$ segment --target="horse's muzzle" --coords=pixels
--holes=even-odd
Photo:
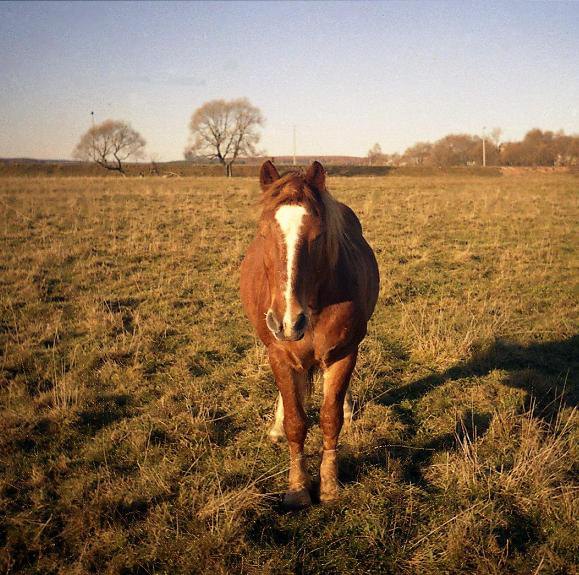
[[[279,321],[271,308],[266,315],[266,325],[278,341],[298,341],[303,338],[308,324],[307,316],[303,313],[299,313],[292,324],[289,326],[284,323]]]
[[[289,336],[284,335],[284,332],[274,333],[274,337],[279,341],[282,341],[289,342],[302,340],[305,334],[305,331],[302,332],[297,334],[293,334]]]

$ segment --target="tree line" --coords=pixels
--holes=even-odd
[[[480,166],[484,163],[488,166],[570,166],[579,164],[579,135],[567,135],[562,131],[543,131],[536,128],[529,131],[521,141],[501,142],[502,129],[496,128],[484,136],[465,134],[450,134],[434,142],[419,142],[410,147],[402,154],[385,154],[377,142],[368,152],[367,157],[370,165],[451,167],[456,166]]]
[[[367,157],[369,165],[408,166],[472,166],[484,164],[488,166],[568,166],[579,164],[579,135],[567,135],[562,131],[556,132],[533,129],[519,142],[501,142],[501,130],[497,127],[483,137],[467,134],[450,134],[434,142],[419,142],[409,148],[402,154],[385,154],[377,142],[368,152]],[[259,129],[265,124],[262,112],[245,98],[229,100],[211,100],[194,111],[189,125],[190,141],[184,151],[184,159],[200,163],[217,162],[222,165],[227,176],[232,176],[233,164],[241,157],[252,157],[265,154],[256,149],[261,137]],[[90,128],[81,138],[73,153],[76,159],[94,162],[105,169],[125,174],[125,162],[144,158],[146,141],[128,122],[107,120]],[[152,173],[158,174],[158,165],[151,159]]]

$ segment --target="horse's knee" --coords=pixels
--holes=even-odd
[[[294,418],[286,416],[284,419],[284,429],[287,440],[294,443],[303,444],[307,434],[307,426],[305,418]]]

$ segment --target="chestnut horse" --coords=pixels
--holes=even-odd
[[[320,424],[323,435],[323,452],[320,473],[320,501],[325,502],[338,498],[336,447],[345,417],[349,421],[351,413],[348,385],[356,363],[358,347],[364,336],[377,300],[379,285],[378,266],[373,252],[363,237],[360,222],[352,210],[332,197],[325,187],[325,170],[319,162],[314,162],[305,174],[295,171],[280,176],[272,163],[268,161],[261,166],[262,211],[257,234],[250,246],[241,266],[240,292],[245,312],[266,348],[279,392],[274,424],[269,434],[274,442],[286,436],[290,452],[289,488],[284,497],[286,507],[297,508],[311,503],[309,478],[304,463],[303,452],[307,429],[304,403],[308,396],[311,373],[315,367],[323,371],[323,401],[320,414]]]

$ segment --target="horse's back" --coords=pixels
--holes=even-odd
[[[374,252],[364,237],[362,226],[355,212],[348,205],[340,203],[351,250],[350,257],[344,259],[344,265],[348,267],[346,273],[356,278],[354,298],[358,299],[365,313],[366,321],[370,319],[378,299],[379,287],[379,271],[377,262]]]

